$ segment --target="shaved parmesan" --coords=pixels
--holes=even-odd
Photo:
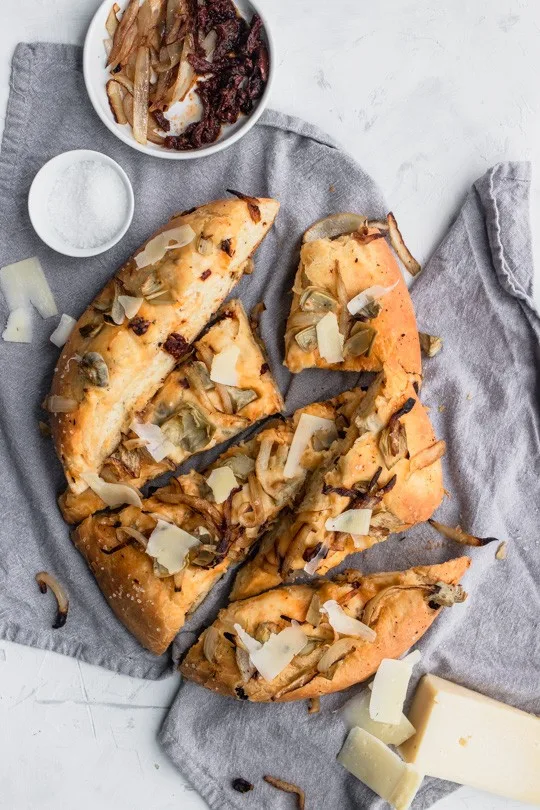
[[[300,462],[305,451],[308,447],[314,435],[320,431],[328,432],[330,438],[337,438],[337,431],[333,420],[328,419],[305,413],[302,413],[299,420],[289,451],[284,468],[284,478],[293,478],[302,473],[303,469]]]
[[[200,540],[177,526],[162,520],[158,518],[156,527],[150,535],[146,549],[146,553],[153,558],[172,575],[182,570],[185,566],[187,554],[191,548],[200,545]]]
[[[31,304],[36,308],[44,319],[59,314],[51,291],[39,261],[36,256],[28,259],[0,268],[0,287],[6,299],[10,311],[21,308],[29,309]]]
[[[231,467],[224,466],[213,470],[207,478],[207,483],[212,490],[215,502],[218,504],[225,502],[233,490],[238,487],[238,482]]]
[[[129,319],[133,318],[137,314],[144,299],[141,297],[128,296],[124,295],[118,295],[118,301],[124,311],[127,318]]]
[[[338,762],[363,783],[397,810],[408,810],[423,780],[423,776],[412,766],[402,761],[399,756],[373,735],[361,728],[355,727],[350,732],[337,758]]]
[[[400,722],[407,691],[412,672],[412,666],[404,660],[397,660],[386,658],[381,661],[373,682],[369,707],[370,716],[372,720],[384,723],[396,724]]]
[[[316,325],[316,331],[318,347],[321,357],[329,363],[337,363],[343,361],[343,352],[344,338],[340,332],[337,317],[334,312],[328,312]]]
[[[7,342],[31,343],[32,337],[32,314],[31,310],[24,308],[16,308],[10,312],[5,328],[2,334],[3,340]]]
[[[145,447],[155,461],[160,462],[174,451],[175,447],[166,437],[158,425],[151,423],[142,423],[135,421],[129,426],[133,432],[146,443]]]
[[[319,562],[325,558],[328,552],[328,546],[322,542],[321,547],[315,556],[305,564],[304,569],[305,572],[312,576],[315,574],[318,568]]]
[[[156,263],[162,259],[168,250],[180,248],[189,244],[195,239],[195,231],[188,225],[182,225],[159,234],[149,241],[143,250],[135,256],[135,263],[139,269],[147,267]]]
[[[76,323],[75,319],[68,315],[62,313],[60,321],[56,328],[50,336],[50,341],[59,348],[63,347],[67,341]]]
[[[371,642],[375,641],[377,635],[375,631],[360,621],[348,615],[336,600],[328,600],[320,608],[321,612],[326,613],[330,624],[337,633],[347,636],[359,637]]]
[[[348,302],[347,307],[348,311],[353,315],[355,315],[367,306],[375,301],[379,300],[394,289],[398,285],[398,280],[393,285],[386,287],[379,285],[375,285],[368,288],[354,297]]]
[[[402,663],[406,663],[412,668],[421,660],[422,656],[419,650],[415,650],[407,655],[400,659]]]
[[[240,353],[239,347],[231,345],[215,355],[212,360],[210,375],[210,379],[214,382],[235,387],[238,387],[238,376],[236,368]]]
[[[402,712],[398,725],[378,722],[371,719],[369,711],[369,706],[371,694],[369,690],[365,689],[346,703],[341,711],[348,728],[359,727],[365,730],[386,744],[395,745],[400,745],[408,739],[415,733],[415,728]]]
[[[266,681],[270,681],[277,677],[291,662],[295,655],[299,653],[307,643],[307,637],[296,621],[291,626],[286,628],[277,634],[271,634],[270,638],[263,644],[257,641],[247,634],[239,624],[235,624],[234,628],[249,654],[250,661]]]
[[[51,395],[44,401],[43,407],[48,411],[52,413],[67,413],[72,412],[77,409],[78,404],[75,399],[57,395]]]
[[[372,513],[372,509],[353,509],[345,511],[334,518],[328,518],[325,524],[326,531],[337,531],[351,534],[353,538],[368,535]]]
[[[113,508],[126,504],[142,507],[142,502],[139,493],[135,488],[125,484],[118,484],[106,482],[97,475],[93,473],[88,473],[81,475],[82,480],[110,507]]]

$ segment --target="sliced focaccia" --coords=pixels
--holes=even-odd
[[[242,599],[283,582],[296,571],[324,574],[354,552],[363,550],[386,539],[390,534],[403,531],[428,519],[439,505],[443,497],[441,458],[445,450],[444,442],[436,440],[429,418],[408,375],[394,364],[379,374],[360,403],[344,439],[335,446],[335,451],[311,478],[303,499],[295,513],[287,518],[280,534],[264,537],[257,555],[237,574],[230,599]]]
[[[306,585],[283,586],[248,599],[232,603],[220,612],[215,622],[189,651],[179,669],[185,677],[213,691],[239,699],[258,701],[289,701],[316,697],[345,689],[370,677],[377,669],[383,658],[398,658],[419,640],[439,614],[442,608],[464,600],[466,595],[458,583],[470,564],[469,557],[461,557],[442,564],[415,568],[400,572],[381,573],[365,576],[354,570],[348,571],[334,581],[319,580]]]
[[[105,597],[118,617],[146,648],[157,654],[165,651],[185,622],[186,615],[194,610],[229,567],[240,562],[260,535],[298,495],[308,474],[324,461],[341,430],[346,427],[363,391],[348,392],[330,403],[316,403],[298,411],[290,419],[272,422],[247,442],[230,448],[202,474],[193,471],[176,479],[143,502],[142,508],[130,506],[117,513],[103,513],[86,519],[72,534],[74,542],[89,564]],[[306,442],[304,427],[306,423],[318,428]],[[295,475],[288,475],[293,460]],[[171,554],[176,555],[173,563],[168,563]],[[293,443],[296,449],[289,459]]]
[[[143,411],[134,415],[133,422],[117,448],[105,461],[100,471],[100,477],[107,482],[120,482],[139,488],[151,479],[177,466],[194,454],[207,450],[236,435],[256,422],[282,410],[283,402],[256,334],[240,301],[234,300],[222,306],[215,319],[193,346],[190,356],[169,374],[162,387]],[[78,495],[68,489],[58,501],[65,520],[72,525],[107,506],[91,488]],[[215,382],[212,377],[229,383]]]
[[[367,218],[352,214],[332,215],[313,226],[305,233],[300,255],[300,261],[293,288],[293,298],[285,336],[285,364],[294,373],[313,367],[352,371],[380,371],[384,363],[393,358],[409,373],[421,375],[420,347],[414,311],[407,288],[395,258],[380,229],[367,224]]]
[[[273,223],[280,204],[271,199],[259,199],[255,204],[236,199],[210,203],[175,217],[156,234],[124,265],[99,294],[79,320],[63,350],[57,365],[47,406],[51,413],[51,425],[56,449],[63,466],[70,489],[78,494],[88,487],[85,476],[98,473],[104,461],[120,443],[122,432],[127,430],[135,414],[143,409],[203,328],[210,320],[232,288],[250,265],[250,257]]]

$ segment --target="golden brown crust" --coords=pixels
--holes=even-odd
[[[354,552],[363,550],[386,539],[390,533],[402,532],[428,519],[443,499],[442,467],[439,457],[428,466],[416,470],[410,465],[419,452],[435,443],[436,439],[427,412],[421,404],[408,376],[396,365],[386,366],[385,374],[375,381],[357,410],[356,419],[361,428],[354,421],[342,443],[337,456],[311,480],[303,500],[294,516],[275,539],[264,538],[256,556],[239,571],[232,590],[231,599],[244,599],[284,581],[295,571],[301,570],[322,546],[329,548],[326,557],[318,562],[317,574],[325,574]],[[352,498],[339,493],[339,489],[353,490],[361,483],[369,482],[380,468],[377,489],[386,487],[396,476],[395,485],[374,504],[369,536],[356,537],[326,531],[325,522],[350,508],[363,508],[362,502],[352,506]],[[380,451],[381,431],[366,430],[366,417],[377,419],[372,427],[388,425],[390,419],[410,398],[416,404],[400,420],[405,429],[409,456],[402,458],[388,468]]]
[[[471,563],[469,557],[461,557],[439,565],[419,567],[403,571],[362,576],[360,572],[349,572],[334,582],[321,580],[309,585],[284,586],[249,599],[232,603],[220,612],[212,627],[216,642],[210,662],[204,653],[205,632],[189,651],[179,669],[185,677],[211,690],[228,696],[256,701],[289,701],[316,697],[345,689],[370,677],[377,669],[382,659],[399,657],[418,641],[441,611],[430,606],[430,599],[438,582],[456,585]],[[308,636],[317,642],[312,650],[303,655],[298,655],[273,681],[267,682],[260,676],[244,681],[237,664],[235,643],[238,639],[234,626],[236,622],[252,636],[257,637],[262,625],[272,623],[272,633],[290,625],[290,619],[299,622]],[[318,673],[317,665],[325,651],[334,641],[334,630],[324,621],[316,628],[306,622],[306,614],[314,594],[318,595],[321,604],[330,599],[337,600],[348,614],[367,622],[378,635],[373,643],[357,638],[351,640],[352,649],[325,674]],[[378,606],[373,600],[377,596]]]
[[[198,439],[198,445],[173,445],[167,457],[162,462],[156,462],[144,448],[127,450],[125,445],[138,438],[131,430],[122,436],[122,443],[104,463],[100,473],[105,480],[126,483],[139,489],[148,481],[182,463],[192,455],[208,450],[240,433],[256,422],[280,411],[283,406],[283,400],[264,357],[259,341],[253,333],[243,306],[239,300],[233,300],[222,306],[215,320],[193,346],[193,354],[170,373],[162,386],[144,410],[135,416],[138,422],[153,423],[166,427],[168,420],[175,419],[187,409],[193,409],[206,423],[209,430]],[[213,356],[232,344],[237,345],[241,353],[241,361],[238,365],[238,393],[252,392],[254,399],[241,407],[235,405],[231,397],[232,389],[224,389],[201,381],[201,372],[209,373]],[[89,489],[78,495],[68,489],[58,500],[64,519],[71,524],[79,522],[94,512],[105,508],[103,501]]]
[[[280,206],[274,199],[260,199],[261,221],[254,223],[244,202],[240,200],[217,201],[176,217],[160,229],[159,233],[181,225],[191,225],[197,237],[187,246],[168,251],[164,258],[151,267],[138,270],[132,257],[118,272],[79,320],[59,358],[50,393],[78,402],[76,409],[68,413],[54,413],[50,419],[56,450],[64,467],[69,486],[76,494],[87,489],[81,475],[98,472],[104,460],[119,443],[121,432],[128,427],[134,414],[142,410],[177,362],[181,348],[193,341],[241,276],[247,261],[271,226]],[[80,331],[93,325],[99,312],[110,305],[116,289],[127,295],[140,295],[142,284],[155,277],[169,295],[173,303],[156,306],[145,298],[136,316],[149,324],[144,334],[136,334],[127,319],[120,325],[106,323],[94,337],[83,337]],[[101,387],[90,385],[81,375],[79,358],[91,352],[100,354],[108,369],[108,384]],[[212,255],[202,255],[197,249],[199,236],[212,240]],[[168,340],[170,335],[180,335],[179,339]]]
[[[380,371],[385,363],[391,359],[397,360],[408,373],[421,375],[421,355],[415,316],[408,290],[394,255],[383,237],[363,244],[353,233],[334,239],[319,239],[302,245],[299,266],[295,280],[291,310],[287,324],[285,364],[293,374],[311,367],[356,371]],[[335,309],[342,334],[346,339],[353,322],[347,312],[345,303],[361,292],[374,285],[388,287],[395,284],[395,288],[381,299],[382,311],[367,324],[377,331],[369,356],[346,356],[342,363],[330,364],[320,356],[318,349],[306,351],[300,348],[294,336],[304,325],[305,315],[300,308],[301,291],[309,285],[325,290],[338,302]],[[370,228],[369,235],[379,234],[377,228]]]
[[[316,403],[299,410],[290,419],[269,424],[248,442],[228,448],[202,475],[193,471],[172,481],[144,502],[142,509],[130,506],[117,513],[104,513],[87,518],[72,534],[74,542],[89,564],[105,597],[118,617],[145,647],[158,654],[165,650],[183,625],[187,614],[194,611],[226,570],[242,561],[259,536],[298,495],[309,470],[317,467],[331,450],[307,450],[302,459],[303,472],[296,479],[284,480],[283,471],[288,449],[301,413],[306,412],[330,418],[339,413],[345,417],[364,393],[354,390],[326,403]],[[217,553],[204,566],[190,561],[179,576],[160,578],[154,573],[152,560],[140,545],[125,545],[126,535],[119,527],[134,529],[148,538],[157,524],[157,515],[196,536],[201,529],[210,534]],[[216,504],[208,492],[206,478],[211,470],[231,464],[240,486],[224,504]],[[243,478],[239,470],[247,466],[249,470]],[[260,455],[266,456],[267,464],[261,464]],[[221,556],[216,550],[225,542]],[[112,555],[105,552],[116,547]]]

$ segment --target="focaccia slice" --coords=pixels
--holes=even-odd
[[[299,495],[307,475],[321,464],[331,450],[332,435],[322,435],[303,450],[298,474],[291,478],[285,478],[285,467],[290,447],[303,414],[332,420],[345,427],[363,392],[354,390],[328,403],[316,403],[299,410],[290,419],[272,422],[247,442],[230,448],[202,474],[193,471],[172,481],[143,502],[143,509],[130,506],[117,513],[103,513],[86,519],[72,534],[75,545],[89,564],[106,599],[117,616],[147,649],[157,654],[165,651],[183,625],[187,614],[192,613],[228,568],[244,559],[250,548],[260,535]],[[175,525],[194,537],[205,538],[188,553],[183,570],[173,576],[161,569],[145,551],[148,539],[158,524],[158,519]],[[211,472],[228,466],[235,476],[236,484],[223,502],[218,503],[208,482]]]
[[[230,599],[242,599],[277,585],[303,569],[312,574],[323,574],[338,565],[349,555],[383,541],[391,534],[404,531],[428,519],[439,505],[444,495],[441,460],[445,450],[444,441],[437,442],[428,416],[408,375],[395,364],[379,374],[360,403],[345,437],[336,447],[336,451],[310,480],[304,497],[295,514],[290,516],[278,535],[264,538],[257,555],[238,572]],[[348,510],[370,510],[364,516],[368,521],[368,533],[353,536],[344,529],[328,529],[326,524]]]
[[[363,681],[375,673],[383,658],[398,658],[420,639],[440,613],[441,607],[465,600],[466,595],[457,584],[471,563],[469,557],[462,557],[437,565],[417,567],[401,572],[379,573],[366,576],[352,569],[332,581],[318,580],[310,584],[283,586],[248,599],[232,603],[220,612],[216,620],[190,649],[180,667],[183,676],[211,690],[234,698],[259,702],[270,701],[290,701],[317,697],[342,690]],[[292,627],[294,622],[305,635],[305,645],[277,675],[268,681],[255,669],[246,646],[247,639],[239,629],[260,643],[267,642],[271,636]],[[361,621],[368,628],[369,639],[338,632],[330,622],[332,618],[320,608],[333,599],[348,617]]]
[[[98,474],[104,461],[120,443],[122,432],[127,430],[135,414],[143,409],[216,311],[250,264],[250,257],[270,228],[280,205],[273,199],[259,199],[249,206],[244,200],[232,199],[213,202],[175,217],[155,234],[119,271],[98,295],[79,320],[64,348],[57,364],[47,405],[52,414],[51,424],[56,450],[64,468],[69,487],[76,494],[87,489],[85,474]],[[132,313],[133,299],[143,299],[134,317],[128,318],[119,296],[129,297],[128,309]],[[177,246],[167,249],[169,242]]]
[[[99,473],[104,481],[126,483],[139,489],[148,481],[174,468],[193,455],[208,450],[238,434],[258,421],[281,411],[283,401],[266,359],[262,345],[239,300],[233,300],[222,306],[215,319],[193,346],[191,355],[169,374],[164,384],[144,410],[133,417],[136,423],[159,425],[167,454],[157,462],[142,439],[131,430],[122,435],[122,442],[105,461]],[[107,506],[91,488],[79,495],[67,489],[58,501],[65,520],[72,525]],[[234,369],[237,378],[235,387],[213,382],[210,378],[214,358],[232,346],[239,352]]]
[[[420,345],[413,306],[399,266],[381,231],[377,227],[369,226],[366,218],[351,214],[333,215],[306,231],[300,253],[300,261],[293,288],[293,298],[285,336],[285,364],[293,374],[312,367],[346,371],[379,371],[389,359],[396,359],[408,373],[421,375]],[[324,222],[342,221],[348,232],[321,238],[326,230]],[[365,291],[366,297],[364,304],[354,315],[349,312],[348,304]]]

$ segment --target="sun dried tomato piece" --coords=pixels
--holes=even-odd
[[[179,333],[173,332],[167,338],[167,339],[163,345],[164,350],[173,356],[178,361],[182,356],[186,354],[189,349],[189,343]]]
[[[205,280],[211,275],[212,271],[208,269],[204,271],[203,272],[200,277],[203,281]]]
[[[154,110],[153,115],[160,129],[166,132],[170,131],[170,122],[164,115],[160,110]]]

